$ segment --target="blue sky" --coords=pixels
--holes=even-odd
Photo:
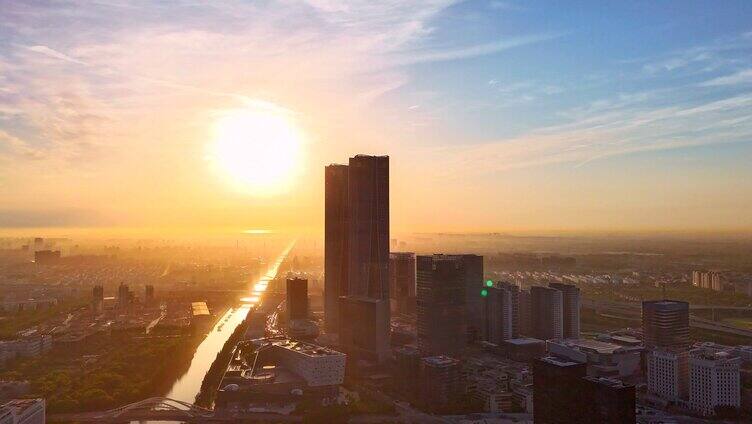
[[[322,166],[360,152],[392,155],[393,181],[412,181],[410,186],[393,186],[393,222],[401,230],[717,229],[750,229],[752,136],[752,3],[745,1],[582,2],[496,1],[339,2],[324,0],[172,2],[99,0],[93,1],[3,3],[0,19],[0,196],[8,201],[0,210],[0,226],[160,226],[166,221],[182,224],[318,227],[320,222]],[[285,110],[308,136],[294,185],[272,197],[237,192],[219,179],[206,159],[207,139],[218,114],[241,107]],[[452,205],[443,216],[432,213],[447,203]]]

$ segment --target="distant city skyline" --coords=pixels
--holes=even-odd
[[[335,159],[361,153],[391,157],[391,232],[633,232],[672,231],[752,233],[752,3],[746,1],[586,2],[496,1],[335,2],[312,0],[283,2],[77,2],[5,2],[0,23],[0,234],[24,234],[36,228],[43,237],[80,231],[87,234],[236,233],[247,229],[322,232],[324,219],[323,168]]]

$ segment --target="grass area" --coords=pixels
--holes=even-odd
[[[0,374],[0,378],[22,378],[31,380],[33,395],[46,397],[49,412],[74,412],[107,409],[153,396],[162,395],[179,375],[187,370],[195,347],[201,338],[186,336],[146,337],[125,332],[114,332],[110,335],[103,333],[91,336],[84,342],[72,345],[57,345],[49,352],[39,357],[18,360],[11,364],[10,370]]]
[[[726,318],[721,321],[727,324],[733,325],[744,329],[751,329],[752,331],[752,318]]]
[[[716,291],[689,286],[682,286],[666,287],[665,296],[661,288],[646,285],[632,286],[580,285],[583,297],[600,300],[623,302],[634,302],[666,298],[677,300],[686,301],[693,305],[740,306],[747,307],[752,305],[752,298],[742,294]]]

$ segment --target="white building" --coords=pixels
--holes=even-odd
[[[672,402],[678,402],[683,399],[686,399],[688,388],[688,355],[686,351],[677,351],[653,350],[648,353],[647,358],[647,368],[648,390],[650,393]]]
[[[740,367],[741,359],[727,351],[703,347],[690,351],[689,364],[690,371],[689,390],[689,404],[692,409],[706,415],[713,415],[716,406],[724,405],[739,408],[740,404]]]
[[[44,399],[14,399],[0,406],[0,424],[45,424],[46,418],[45,402]]]
[[[271,343],[275,349],[275,353],[281,364],[301,377],[307,382],[308,386],[320,386],[339,385],[343,382],[345,370],[346,354],[317,345],[289,340],[276,340]]]

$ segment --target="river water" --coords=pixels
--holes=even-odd
[[[175,382],[165,397],[190,403],[194,403],[196,395],[199,393],[203,379],[217,355],[238,325],[243,322],[252,306],[258,303],[260,297],[266,289],[268,282],[275,278],[280,266],[292,248],[295,243],[291,243],[280,255],[264,276],[249,287],[250,295],[241,299],[243,305],[229,309],[217,322],[202,342],[197,348],[187,372]]]

